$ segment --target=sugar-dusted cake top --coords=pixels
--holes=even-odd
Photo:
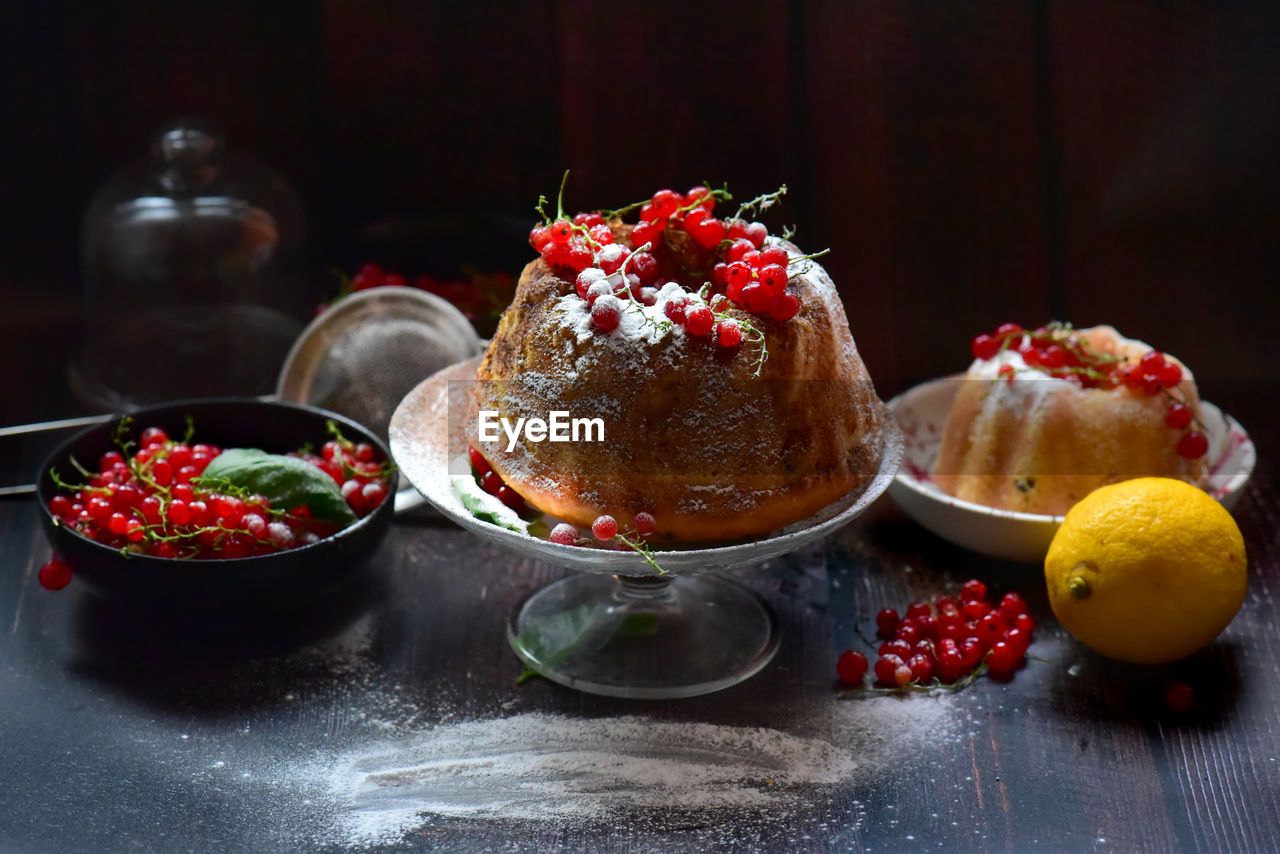
[[[750,359],[758,376],[769,354],[765,326],[789,322],[801,312],[800,293],[796,280],[816,267],[812,259],[824,253],[805,255],[752,217],[774,205],[787,188],[756,197],[722,220],[713,215],[717,204],[731,200],[728,190],[697,186],[683,194],[661,189],[648,200],[615,210],[586,212],[568,218],[560,201],[555,216],[545,213],[545,197],[538,205],[544,221],[531,230],[530,242],[553,273],[574,285],[560,300],[565,322],[580,340],[597,335],[624,342],[652,344],[689,335]],[[833,287],[817,298],[839,302]],[[638,211],[639,221],[625,224],[623,217]]]

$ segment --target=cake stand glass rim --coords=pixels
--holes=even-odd
[[[447,403],[450,368],[426,379],[403,400],[391,421],[391,450],[404,475],[440,513],[478,536],[522,554],[582,571],[637,576],[693,574],[748,565],[786,554],[835,531],[852,521],[886,490],[896,474],[904,454],[904,439],[893,414],[883,402],[878,405],[881,422],[881,456],[877,472],[856,490],[814,515],[759,540],[700,548],[651,551],[654,558],[664,572],[660,573],[641,555],[632,551],[614,551],[557,544],[479,520],[463,507],[453,490],[448,468],[448,438],[439,430],[429,429],[424,414]]]

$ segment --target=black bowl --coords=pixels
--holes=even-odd
[[[224,559],[168,558],[130,554],[94,541],[64,526],[47,508],[57,489],[50,473],[55,468],[63,479],[77,476],[71,458],[93,469],[102,454],[112,449],[118,418],[79,432],[52,452],[41,467],[37,490],[46,532],[55,552],[71,567],[74,579],[100,595],[134,600],[196,605],[234,601],[263,604],[310,598],[332,591],[348,580],[375,552],[388,531],[393,517],[393,502],[389,496],[374,511],[348,527],[313,544],[264,555]],[[183,435],[189,416],[194,426],[194,441],[225,447],[255,447],[270,453],[288,453],[309,444],[317,449],[327,440],[326,421],[335,421],[348,439],[371,443],[385,459],[391,459],[387,447],[377,436],[348,418],[316,407],[250,398],[208,398],[167,403],[131,412],[135,432],[155,424],[173,435]]]

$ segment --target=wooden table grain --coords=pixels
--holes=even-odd
[[[1039,567],[984,559],[943,542],[912,523],[886,498],[818,548],[734,573],[765,595],[779,614],[782,642],[776,661],[749,681],[713,695],[678,701],[630,701],[589,696],[540,680],[517,686],[520,665],[506,645],[506,619],[523,597],[566,571],[504,552],[423,511],[400,518],[368,571],[340,595],[285,614],[224,613],[212,621],[138,610],[94,599],[76,584],[56,594],[39,588],[35,571],[50,556],[32,499],[0,499],[0,849],[19,851],[103,850],[339,850],[370,839],[344,831],[343,803],[319,803],[305,773],[324,757],[465,722],[544,714],[575,722],[624,718],[768,730],[829,745],[856,766],[837,783],[798,785],[754,808],[643,807],[542,820],[429,815],[408,822],[406,833],[373,840],[389,850],[542,851],[786,850],[791,851],[1263,851],[1280,849],[1280,661],[1276,645],[1280,599],[1275,398],[1221,384],[1219,402],[1249,428],[1259,448],[1260,465],[1235,512],[1250,552],[1250,588],[1244,607],[1225,633],[1202,653],[1167,667],[1133,667],[1101,659],[1068,637],[1049,612]],[[838,698],[833,662],[845,647],[867,647],[877,610],[955,590],[969,576],[1026,596],[1038,623],[1031,661],[1009,683],[983,679],[959,692],[874,700]],[[30,394],[0,406],[7,424],[74,413],[57,358],[30,361],[23,382]],[[8,324],[7,362],[50,330],[38,321]],[[1198,703],[1189,714],[1166,709],[1163,692],[1175,680],[1193,685]],[[31,310],[24,316],[39,318],[39,297],[19,288]]]

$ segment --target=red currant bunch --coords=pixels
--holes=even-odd
[[[447,300],[458,308],[470,319],[496,316],[508,304],[515,289],[516,282],[508,271],[498,271],[490,273],[475,272],[466,277],[442,278],[426,274],[410,279],[401,273],[387,270],[374,262],[366,262],[343,285],[335,301],[351,293],[386,286],[408,286],[433,293]],[[322,303],[316,309],[317,316],[327,310],[330,304]]]
[[[192,442],[190,436],[174,440],[160,427],[152,426],[142,430],[137,443],[123,441],[99,458],[97,471],[86,472],[86,482],[74,485],[61,482],[53,471],[59,490],[49,501],[48,509],[61,523],[85,537],[111,547],[163,558],[234,558],[265,554],[315,542],[339,529],[338,523],[313,518],[309,506],[273,507],[267,497],[224,484],[214,489],[199,478],[223,450],[217,446]],[[378,460],[374,446],[339,438],[325,444],[323,454],[293,453],[331,475],[353,513],[362,518],[382,503],[388,494],[389,463]],[[69,581],[69,569],[57,557],[41,569],[40,582],[49,589],[58,589]]]
[[[1183,431],[1176,446],[1177,453],[1188,459],[1198,459],[1208,452],[1208,442],[1201,427],[1194,425],[1194,413],[1176,389],[1183,379],[1182,367],[1157,350],[1148,352],[1135,362],[1116,355],[1097,351],[1069,325],[1054,322],[1028,331],[1015,322],[1000,324],[993,332],[976,335],[971,342],[971,351],[975,359],[990,360],[1005,351],[1017,352],[1027,367],[1055,378],[1077,383],[1084,388],[1113,389],[1122,385],[1136,393],[1148,396],[1164,394],[1169,404],[1165,420],[1170,428]],[[1000,377],[1010,383],[1014,381],[1017,371],[1011,364],[1004,364],[997,370]]]
[[[895,689],[914,687],[953,686],[976,673],[983,665],[994,678],[1009,678],[1024,661],[1035,625],[1023,598],[1015,592],[1006,593],[996,605],[989,602],[985,583],[973,578],[962,585],[958,597],[942,596],[931,603],[922,601],[910,604],[902,616],[895,609],[884,608],[876,615],[877,633],[882,641],[871,669],[877,687]],[[860,686],[868,671],[868,659],[861,653],[848,649],[837,659],[837,676],[847,685]]]
[[[529,506],[520,495],[508,486],[502,478],[492,467],[480,451],[473,446],[468,446],[468,455],[474,475],[482,489],[487,493],[497,498],[505,505],[521,515],[529,511]]]

